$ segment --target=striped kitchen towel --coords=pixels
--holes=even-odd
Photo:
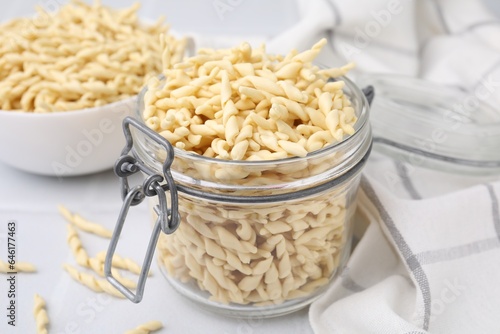
[[[369,176],[364,176],[361,182],[362,190],[359,197],[359,209],[369,223],[369,227],[354,251],[351,258],[338,279],[328,292],[310,307],[310,322],[316,333],[468,333],[500,333],[500,283],[500,215],[499,211],[500,183],[483,184],[444,195],[423,199],[403,199],[380,182]],[[416,189],[411,187],[408,193],[413,193]]]

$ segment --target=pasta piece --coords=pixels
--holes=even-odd
[[[157,321],[149,321],[137,327],[136,328],[125,332],[125,334],[146,334],[154,332],[159,330],[163,328],[163,324],[161,322]]]
[[[89,267],[88,260],[89,262],[89,257],[85,249],[84,249],[80,239],[76,230],[71,224],[67,224],[67,242],[70,248],[70,249],[74,256],[77,263],[81,266],[85,267]]]
[[[6,262],[4,262],[0,260],[0,273],[19,272],[21,272],[32,273],[37,271],[35,266],[33,264],[25,262],[16,262],[13,269],[10,268],[10,264]]]
[[[141,268],[136,262],[131,259],[127,258],[124,258],[116,254],[114,254],[112,261],[112,266],[118,268],[126,270],[131,272],[135,274],[140,274],[141,270]],[[106,256],[106,251],[102,251],[97,254],[95,258],[102,263],[104,263]],[[152,275],[150,271],[147,275]]]
[[[104,278],[104,261],[97,258],[90,258],[84,248],[76,230],[71,224],[67,225],[68,230],[67,241],[70,248],[74,256],[76,261],[80,266],[91,269],[100,276]],[[121,283],[125,286],[132,289],[136,288],[137,284],[133,281],[129,279],[125,278],[114,268],[112,268],[112,272],[114,277]]]
[[[123,277],[119,272],[119,271],[114,268],[111,268],[111,270],[113,277],[126,287],[130,289],[134,289],[138,286],[136,282],[129,279]],[[88,267],[97,274],[102,277],[105,277],[104,268],[104,263],[95,258],[89,258],[88,261]]]
[[[81,215],[71,213],[67,208],[62,205],[58,205],[58,209],[61,214],[66,220],[74,225],[83,231],[107,238],[111,238],[112,232],[101,225],[87,220],[80,216]]]
[[[35,293],[34,300],[34,304],[33,313],[35,318],[36,326],[36,333],[39,334],[47,334],[48,332],[47,328],[49,324],[49,320],[46,309],[46,303],[40,295],[36,294]]]
[[[110,295],[120,298],[125,298],[122,294],[111,285],[107,280],[103,280],[97,279],[91,275],[83,272],[79,272],[76,268],[66,263],[63,267],[73,279],[83,285],[96,292],[104,292]]]

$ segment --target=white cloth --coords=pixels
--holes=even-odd
[[[480,185],[446,195],[420,200],[400,199],[372,177],[368,176],[362,180],[362,191],[359,197],[359,208],[370,223],[367,231],[357,246],[347,266],[334,286],[310,307],[310,322],[316,333],[498,333],[500,326],[495,316],[500,310],[500,290],[497,285],[500,272],[500,225],[498,199],[500,195],[500,183]]]

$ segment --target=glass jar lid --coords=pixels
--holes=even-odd
[[[371,122],[373,130],[374,148],[388,155],[411,164],[435,169],[485,175],[500,172],[500,108],[495,108],[484,101],[490,93],[485,86],[483,91],[477,89],[472,92],[465,92],[455,88],[441,85],[420,79],[397,75],[377,74],[365,74],[357,77],[356,83],[361,86],[372,85],[375,89],[375,98],[371,107]]]

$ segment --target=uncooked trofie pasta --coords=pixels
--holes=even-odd
[[[346,194],[340,190],[330,191],[307,198],[283,203],[248,205],[225,204],[181,196],[179,206],[182,223],[173,235],[161,235],[158,246],[160,263],[165,266],[169,274],[180,281],[187,283],[194,280],[201,289],[209,292],[213,300],[224,303],[255,304],[261,305],[267,303],[279,304],[286,300],[308,295],[327,283],[338,268],[345,246],[348,233],[346,224],[353,208],[346,208]]]
[[[29,273],[36,272],[36,268],[33,264],[26,262],[16,262],[14,265],[14,269],[12,270],[9,264],[0,260],[0,273],[19,272],[25,272]]]
[[[177,40],[167,33],[169,28],[160,20],[152,25],[141,24],[137,16],[138,4],[126,9],[117,10],[101,5],[99,0],[92,5],[75,0],[63,6],[56,13],[50,13],[41,8],[37,8],[38,14],[32,18],[19,18],[0,25],[0,109],[38,112],[36,113],[73,110],[100,106],[136,95],[148,78],[161,72],[162,57],[173,63],[180,60],[184,53],[185,40]],[[162,54],[165,45],[169,49]]]
[[[163,328],[163,324],[161,322],[157,321],[149,321],[137,327],[136,328],[125,332],[125,334],[148,334],[159,330]]]
[[[293,51],[286,56],[266,54],[264,47],[253,49],[246,42],[230,50],[199,50],[197,55],[183,60],[178,64],[163,63],[164,82],[151,78],[145,95],[143,117],[147,125],[171,142],[176,147],[208,157],[229,160],[274,160],[289,157],[304,157],[308,153],[341,141],[345,135],[352,135],[357,118],[349,98],[343,94],[344,81],[328,81],[345,73],[354,66],[349,64],[341,68],[321,69],[311,63],[327,42],[323,38],[309,50],[300,53]]]
[[[67,227],[67,242],[70,248],[70,249],[74,256],[77,263],[81,266],[88,267],[88,263],[89,257],[87,253],[82,244],[80,237],[75,229],[72,225],[68,224]]]
[[[105,278],[104,267],[104,260],[102,256],[90,257],[84,247],[76,229],[71,224],[67,224],[67,243],[78,265],[90,269],[100,276]],[[100,225],[95,223],[85,222],[83,225],[79,224],[74,224],[77,226],[85,230],[99,235],[100,232],[107,231]],[[123,277],[113,266],[112,270],[113,276],[125,286],[132,289],[136,289],[137,285],[134,281]],[[76,217],[81,217],[77,214],[73,214],[63,206],[59,205],[59,212],[71,223],[74,223]],[[136,265],[130,260],[126,262],[136,272]],[[86,281],[92,281],[91,275],[83,274],[90,279]],[[71,275],[76,279],[76,277],[84,277],[82,276]],[[70,274],[75,272],[69,269]],[[118,260],[122,260],[119,256]],[[95,233],[96,230],[99,233]]]
[[[58,205],[58,210],[63,217],[70,223],[82,230],[93,234],[107,238],[111,238],[112,234],[112,231],[97,223],[89,221],[78,214],[73,213],[69,211],[66,207],[62,205]]]
[[[69,223],[67,226],[68,233],[67,234],[67,242],[73,254],[78,265],[90,269],[100,276],[105,278],[104,267],[104,260],[102,260],[98,257],[94,258],[90,257],[83,246],[80,238],[75,228]],[[125,278],[113,267],[112,270],[113,276],[125,286],[132,289],[135,289],[137,285],[135,282],[129,279]]]
[[[35,318],[36,326],[36,333],[39,334],[47,334],[48,332],[47,327],[49,323],[49,320],[46,309],[46,303],[43,298],[39,295],[35,294],[34,298],[34,302],[33,313]]]
[[[116,268],[118,268],[126,270],[136,274],[140,274],[141,270],[141,267],[136,262],[131,259],[127,258],[124,258],[117,254],[114,254],[112,261],[112,266]],[[96,255],[95,260],[101,262],[99,263],[104,263],[105,261],[106,255],[106,251],[101,251],[103,252],[100,252]],[[151,273],[148,274],[151,275]]]
[[[78,271],[76,268],[68,264],[65,263],[63,267],[74,280],[96,292],[105,292],[113,296],[120,298],[124,298],[124,296],[110,284],[107,280],[101,279],[97,279],[90,274],[83,272]]]
[[[174,284],[180,291],[199,289],[216,303],[261,306],[281,304],[290,300],[306,300],[331,281],[347,257],[350,243],[350,224],[355,206],[354,200],[360,173],[355,173],[326,187],[318,187],[337,178],[332,170],[343,163],[351,168],[355,163],[346,162],[364,139],[354,140],[338,149],[335,144],[346,141],[356,131],[360,103],[359,99],[353,103],[344,91],[346,83],[340,77],[353,67],[351,63],[341,68],[321,69],[311,63],[327,42],[323,39],[304,52],[291,51],[287,56],[266,54],[264,47],[253,49],[246,43],[229,50],[200,49],[197,55],[176,64],[164,64],[165,81],[152,78],[143,97],[142,116],[146,124],[178,149],[171,170],[176,181],[200,192],[196,195],[179,192],[179,208],[181,222],[174,234],[161,234],[158,245],[158,258],[170,278],[182,282]],[[161,162],[166,156],[155,149],[155,158]],[[241,202],[236,196],[253,197],[252,202]],[[279,200],[268,200],[262,196],[281,196]]]
[[[94,257],[90,257],[83,246],[77,231],[72,225],[67,225],[67,242],[74,256],[77,263],[81,266],[89,268],[104,278],[104,264],[106,255],[105,251],[100,252]],[[58,205],[58,212],[71,224],[82,230],[102,237],[111,238],[112,232],[101,225],[87,220],[78,214],[70,212],[64,205]],[[115,254],[112,260],[112,267],[117,268],[124,269],[136,274],[140,274],[141,268],[135,261],[122,257],[117,254]],[[126,285],[131,286],[135,284],[130,281],[122,278]],[[2,263],[0,260],[0,272],[2,269]],[[121,277],[116,271],[115,273],[116,277]],[[25,266],[26,272],[28,267]]]

